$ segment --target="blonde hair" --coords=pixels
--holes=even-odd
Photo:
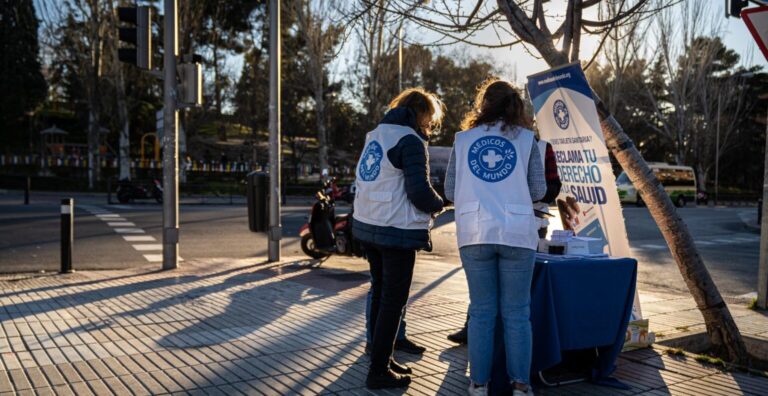
[[[416,113],[417,119],[422,116],[427,115],[433,128],[439,128],[443,120],[445,107],[442,101],[434,94],[425,90],[421,86],[404,90],[395,97],[389,104],[388,109],[392,109],[400,107],[406,107],[411,109]]]

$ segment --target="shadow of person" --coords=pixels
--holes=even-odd
[[[445,372],[445,376],[441,382],[440,388],[438,388],[437,394],[461,394],[466,392],[469,382],[467,375],[468,363],[467,350],[466,346],[454,346],[444,350],[438,356],[439,361],[449,363]]]

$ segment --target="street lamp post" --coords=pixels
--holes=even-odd
[[[768,309],[768,114],[766,114],[766,152],[764,170],[764,176],[762,209],[761,228],[760,250],[758,270],[758,287],[757,306],[763,309]]]
[[[270,84],[269,99],[269,155],[270,169],[269,220],[268,243],[268,258],[270,262],[280,261],[281,221],[280,217],[281,213],[280,203],[281,193],[281,170],[280,105],[281,97],[280,83],[281,75],[280,71],[281,55],[280,22],[280,0],[269,0],[269,32],[270,36],[269,55],[270,66],[269,71]]]
[[[178,268],[178,247],[179,235],[178,212],[178,152],[177,137],[178,123],[177,100],[176,58],[178,54],[177,19],[177,0],[164,0],[164,38],[165,47],[163,68],[164,78],[163,141],[163,232],[162,236],[163,246],[163,258],[162,267],[165,270]]]

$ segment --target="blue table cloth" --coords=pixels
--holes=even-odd
[[[599,356],[591,379],[596,382],[605,382],[615,369],[615,362],[623,346],[626,330],[632,311],[637,273],[637,261],[629,258],[608,259],[582,258],[563,258],[546,255],[538,255],[534,271],[531,292],[531,319],[533,338],[531,375],[535,376],[540,371],[553,367],[562,361],[562,352],[597,347]],[[499,347],[501,323],[497,327],[497,343],[491,385],[507,384],[504,347]]]

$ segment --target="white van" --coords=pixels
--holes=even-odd
[[[664,163],[650,163],[648,164],[676,206],[681,207],[687,203],[696,201],[697,187],[695,173],[692,167],[686,166],[671,165]],[[644,204],[642,198],[638,193],[625,172],[622,172],[616,180],[620,201],[623,203],[634,203],[640,207]]]

